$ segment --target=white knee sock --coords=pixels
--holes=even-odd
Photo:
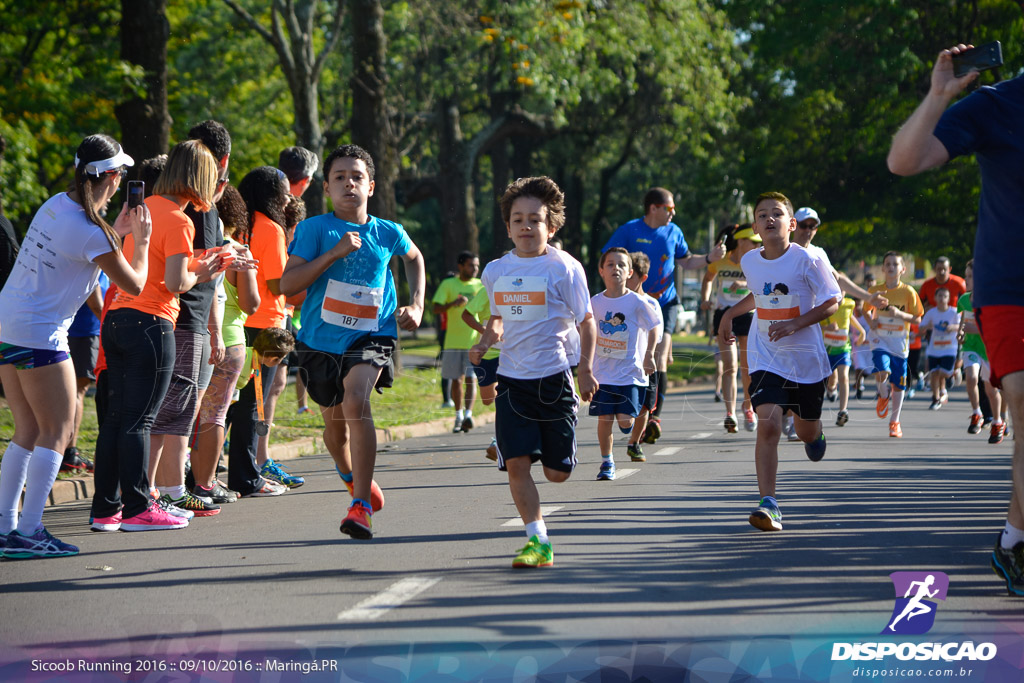
[[[0,533],[7,534],[17,527],[18,519],[18,509],[22,491],[25,482],[31,451],[20,446],[12,441],[6,448],[0,469]]]
[[[18,532],[22,535],[30,535],[36,532],[42,525],[42,516],[45,505],[63,459],[62,454],[52,450],[40,447],[36,447],[33,451],[28,466],[24,504],[21,517],[18,524]]]
[[[892,389],[891,397],[890,416],[890,422],[899,422],[900,420],[902,405],[903,405],[905,392],[902,390]]]

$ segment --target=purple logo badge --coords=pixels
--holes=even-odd
[[[890,575],[895,591],[895,605],[888,624],[881,634],[886,635],[894,634],[915,635],[927,633],[934,623],[937,604],[934,600],[946,600],[949,583],[949,578],[945,573],[936,571],[924,571],[922,572],[895,572]]]

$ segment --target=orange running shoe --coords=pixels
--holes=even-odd
[[[900,424],[899,422],[891,422],[889,426],[889,436],[893,438],[902,438],[903,435]]]
[[[365,540],[372,539],[372,511],[360,503],[353,503],[340,526],[340,531],[356,539]]]
[[[375,480],[371,480],[371,486],[370,501],[372,509],[372,512],[378,512],[384,506],[384,497],[381,489]],[[343,481],[350,495],[354,497],[354,482]]]
[[[876,403],[876,413],[879,418],[884,418],[888,415],[890,400],[890,396],[884,396],[886,397],[879,396]]]

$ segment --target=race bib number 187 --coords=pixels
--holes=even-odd
[[[378,313],[383,299],[383,287],[369,287],[332,280],[328,284],[324,297],[321,313],[322,319],[327,323],[355,330],[373,332],[379,330]]]

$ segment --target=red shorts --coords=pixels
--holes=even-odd
[[[1024,371],[1024,306],[1010,305],[993,305],[975,310],[976,320],[984,342],[991,369],[991,383],[993,387],[1000,388],[1002,378],[1015,372]]]

